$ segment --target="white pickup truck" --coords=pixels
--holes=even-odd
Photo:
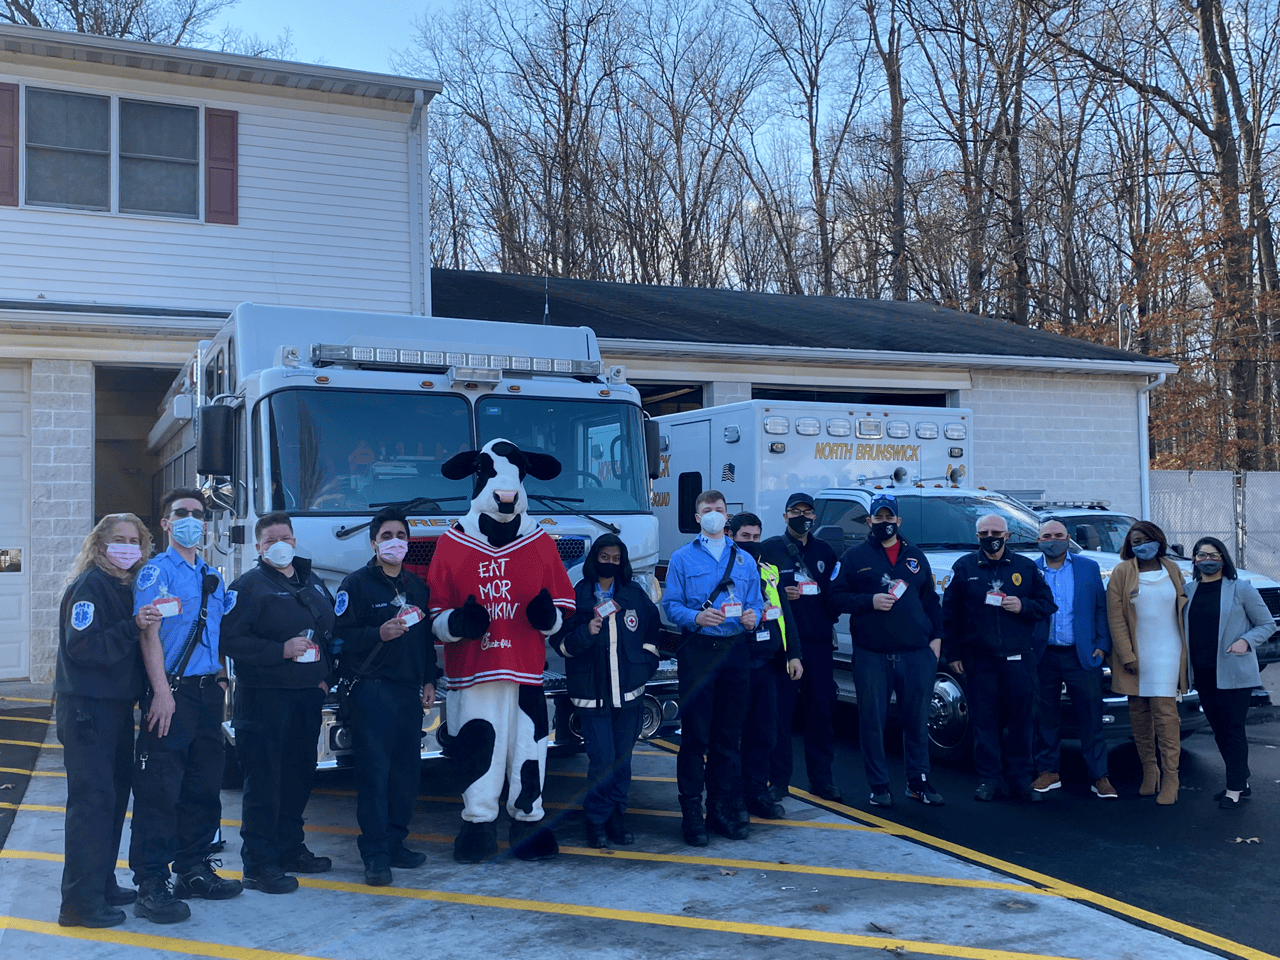
[[[893,488],[902,520],[902,537],[927,553],[940,595],[949,582],[956,559],[977,549],[976,520],[989,512],[1003,516],[1008,523],[1011,549],[1035,553],[1040,517],[1019,501],[995,492],[950,486]],[[937,759],[966,759],[971,755],[972,735],[963,680],[952,673],[945,663],[939,663],[929,720],[931,753]],[[880,488],[826,488],[816,496],[815,534],[830,543],[839,554],[866,538],[867,507]],[[856,695],[849,667],[852,651],[847,617],[841,617],[837,627],[837,680],[840,701],[856,705]],[[1108,669],[1104,667],[1104,726],[1108,739],[1121,739],[1130,736],[1127,697],[1110,694]],[[1179,703],[1184,738],[1206,723],[1194,690]],[[1082,550],[1074,543],[1071,549],[1099,563],[1104,580],[1120,561],[1118,554]],[[1068,726],[1074,712],[1063,712],[1063,737],[1074,736]]]

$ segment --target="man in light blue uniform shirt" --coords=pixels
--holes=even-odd
[[[1042,795],[1059,787],[1061,693],[1064,683],[1077,716],[1082,752],[1094,795],[1109,800],[1118,796],[1107,775],[1107,748],[1102,726],[1101,668],[1111,645],[1104,590],[1098,565],[1087,558],[1070,554],[1067,528],[1059,521],[1048,521],[1040,527],[1039,544],[1042,554],[1036,561],[1052,592],[1057,610],[1037,634],[1038,664],[1038,706],[1034,735],[1034,756],[1038,774],[1031,787]]]
[[[134,802],[129,859],[140,892],[134,914],[157,923],[173,923],[189,918],[190,908],[181,901],[194,898],[225,900],[241,892],[241,882],[218,877],[212,866],[210,849],[221,819],[220,791],[224,764],[222,732],[226,676],[218,653],[222,616],[235,606],[235,593],[226,591],[218,572],[197,556],[208,508],[199,489],[176,489],[163,498],[161,526],[170,539],[169,549],[141,568],[135,581],[135,611],[158,610],[160,614],[141,635],[141,647],[152,691],[151,701],[143,700],[144,721],[138,736],[133,780]],[[188,639],[199,617],[206,577],[211,577],[205,625],[173,693],[165,675],[177,671]],[[176,877],[170,889],[170,863]]]
[[[710,489],[700,494],[694,508],[702,532],[696,540],[674,551],[669,564],[663,606],[669,620],[682,630],[682,640],[678,653],[678,678],[681,702],[681,744],[677,759],[677,776],[684,840],[692,846],[708,844],[708,828],[733,840],[746,838],[750,826],[743,799],[740,740],[747,713],[750,678],[749,634],[763,618],[764,605],[757,563],[749,554],[735,549],[725,534],[727,507],[722,493]],[[702,803],[705,784],[708,810],[704,821]],[[728,571],[730,579],[725,589],[717,589]]]

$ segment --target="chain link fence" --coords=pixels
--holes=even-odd
[[[1238,566],[1280,581],[1280,472],[1192,471],[1150,471],[1151,517],[1165,532],[1170,544],[1180,544],[1188,555],[1196,540],[1203,536],[1213,536],[1223,541],[1232,551]]]

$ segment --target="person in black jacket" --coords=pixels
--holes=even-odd
[[[923,552],[902,539],[896,497],[881,493],[871,500],[868,518],[870,532],[865,542],[849,549],[841,559],[838,576],[832,584],[831,605],[837,611],[850,614],[850,632],[853,648],[853,675],[857,692],[860,742],[872,805],[886,807],[893,805],[883,738],[891,693],[896,693],[902,728],[908,796],[929,805],[942,805],[943,798],[929,783],[929,747],[927,723],[942,635],[942,614],[931,568]]]
[[[837,617],[828,604],[831,579],[835,575],[838,559],[832,547],[810,534],[815,517],[813,497],[799,491],[788,498],[784,514],[786,532],[761,543],[761,559],[779,568],[783,586],[797,625],[804,668],[799,681],[778,674],[779,737],[770,759],[771,796],[776,801],[787,795],[792,775],[792,721],[799,696],[804,710],[804,753],[810,791],[825,799],[838,801],[843,798],[833,779],[834,738],[833,717],[836,700],[836,685],[834,676],[835,622]]]
[[[59,925],[101,928],[118,925],[127,919],[119,907],[136,901],[136,890],[118,886],[114,872],[129,798],[134,746],[134,705],[144,692],[146,682],[139,642],[141,630],[161,617],[157,609],[148,605],[133,615],[132,579],[151,549],[151,535],[140,519],[128,513],[105,516],[86,537],[61,604],[55,683],[57,737],[63,745],[67,787],[64,867]]]
[[[1032,728],[1037,679],[1034,637],[1036,626],[1057,611],[1050,588],[1033,560],[1007,549],[1008,531],[1006,519],[990,513],[976,522],[980,550],[957,559],[943,597],[943,656],[955,673],[964,676],[974,738],[974,755],[979,781],[974,799],[989,803],[1006,786],[1013,796],[1033,802],[1043,801],[1045,796],[1032,790]]]
[[[331,859],[314,856],[305,845],[303,815],[313,784],[323,702],[333,678],[334,665],[330,650],[334,621],[333,600],[323,582],[312,572],[310,560],[295,556],[296,542],[288,513],[269,513],[258,520],[254,529],[259,563],[232,583],[237,602],[223,620],[222,650],[233,659],[236,672],[235,722],[237,755],[244,773],[241,834],[244,887],[274,894],[292,893],[299,885],[292,872],[319,873],[331,869]]]
[[[623,821],[631,778],[632,751],[641,727],[641,701],[647,683],[657,669],[660,617],[656,606],[633,580],[626,544],[614,534],[604,534],[591,545],[583,565],[583,579],[575,586],[576,612],[551,642],[565,658],[568,695],[579,717],[589,762],[587,791],[583,801],[589,847],[605,848],[609,841],[626,846],[635,840]]]
[[[357,793],[358,846],[365,865],[366,883],[379,886],[393,882],[390,867],[415,868],[425,862],[425,854],[403,846],[418,792],[423,712],[434,705],[439,674],[428,614],[429,591],[423,579],[402,568],[409,540],[407,518],[401,510],[388,506],[375,515],[369,528],[373,556],[367,565],[349,574],[342,583],[335,603],[343,673],[354,680],[348,700]]]

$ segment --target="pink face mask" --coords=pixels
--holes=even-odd
[[[389,563],[400,564],[406,555],[408,547],[407,541],[398,539],[378,542],[376,546],[377,553],[380,559]]]
[[[105,554],[112,564],[125,571],[131,568],[142,558],[141,550],[138,545],[125,543],[110,543],[105,546]]]

